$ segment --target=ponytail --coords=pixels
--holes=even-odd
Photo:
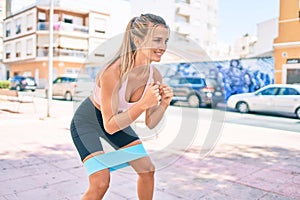
[[[133,39],[131,35],[132,24],[134,23],[137,17],[135,17],[131,19],[126,28],[126,29],[123,40],[120,50],[119,54],[121,63],[120,70],[120,74],[121,78],[125,76],[129,71],[131,71],[134,66],[134,62],[136,51],[136,47],[134,43]]]

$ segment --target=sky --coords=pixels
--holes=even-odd
[[[218,0],[219,5],[218,8],[218,28],[217,36],[219,41],[224,42],[228,44],[232,44],[237,37],[241,37],[247,33],[251,35],[255,35],[256,33],[257,23],[259,23],[270,19],[279,17],[279,0]]]

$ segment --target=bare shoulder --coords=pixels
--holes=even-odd
[[[121,61],[117,60],[111,64],[104,69],[101,73],[99,78],[100,84],[109,81],[111,83],[115,82],[113,83],[119,82],[120,78],[120,62]]]

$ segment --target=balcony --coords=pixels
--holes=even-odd
[[[185,35],[189,35],[191,32],[191,28],[189,24],[187,23],[177,23],[176,30],[179,34]]]
[[[178,3],[178,6],[176,12],[177,15],[188,16],[190,16],[191,11],[191,7],[190,4],[184,3]]]
[[[82,26],[68,23],[60,22],[55,22],[53,26],[54,31],[61,31],[74,32],[87,33],[89,32],[89,28],[85,26]],[[49,30],[49,22],[39,22],[37,25],[37,30]]]
[[[64,49],[54,49],[53,54],[53,56],[58,57],[64,56],[71,57],[82,58],[86,58],[88,53],[85,51],[74,50]],[[47,48],[38,48],[37,52],[37,56],[40,57],[44,57],[48,56],[48,52],[49,52]]]

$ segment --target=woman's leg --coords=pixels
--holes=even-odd
[[[150,158],[148,156],[129,162],[130,164],[134,169],[137,172],[138,176],[137,188],[138,196],[139,200],[151,200],[153,199],[154,187],[154,176],[155,168]]]
[[[82,197],[82,200],[101,200],[109,187],[110,179],[110,174],[109,169],[104,169],[102,170],[90,175],[89,178],[89,187]]]

